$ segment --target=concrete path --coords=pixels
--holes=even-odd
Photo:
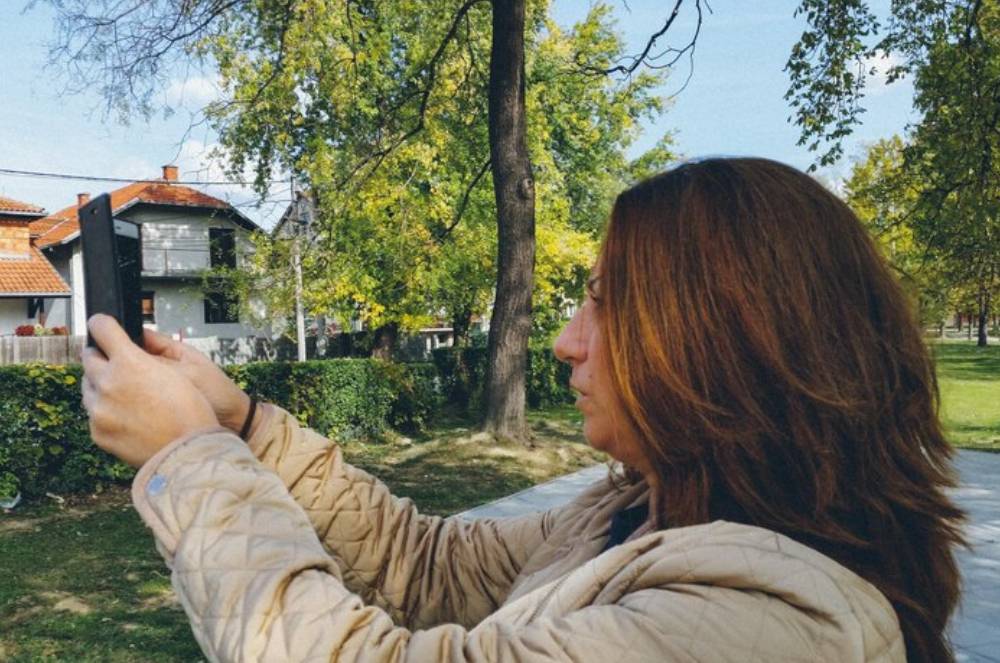
[[[962,485],[952,493],[958,502],[968,513],[970,520],[967,535],[974,549],[958,553],[965,584],[963,604],[953,620],[952,638],[956,648],[956,661],[963,663],[1000,663],[1000,454],[970,451],[960,451],[956,462]],[[587,486],[606,474],[608,466],[598,465],[526,490],[460,514],[467,518],[509,516],[547,509],[569,501]]]

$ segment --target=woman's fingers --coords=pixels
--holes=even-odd
[[[163,334],[147,328],[143,329],[143,348],[150,354],[174,360],[179,360],[182,358],[183,348],[180,343],[172,339],[169,335]]]
[[[109,362],[102,352],[93,347],[85,347],[81,354],[81,361],[85,376],[85,381],[89,380],[92,387],[96,386],[103,378],[108,369]]]
[[[96,391],[88,376],[85,374],[81,382],[82,403],[84,407],[89,413],[93,407],[96,397]]]
[[[101,350],[110,360],[118,355],[128,353],[138,349],[118,322],[113,317],[103,314],[96,314],[88,319],[87,324],[90,335]]]

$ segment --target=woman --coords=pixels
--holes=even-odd
[[[148,332],[144,353],[108,317],[93,317],[89,328],[106,355],[87,350],[83,390],[95,441],[140,469],[132,489],[136,507],[154,533],[198,642],[211,660],[616,661],[718,660],[937,661],[952,658],[943,631],[960,593],[952,546],[961,543],[961,513],[942,492],[953,483],[949,448],[939,427],[934,369],[903,294],[858,221],[845,205],[805,175],[785,166],[760,159],[716,159],[686,164],[619,195],[584,304],[555,343],[556,354],[571,365],[587,440],[625,465],[626,474],[599,482],[566,507],[520,518],[466,522],[422,516],[369,475],[344,463],[339,448],[273,405],[258,408],[206,358],[184,345]]]

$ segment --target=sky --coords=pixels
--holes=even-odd
[[[47,45],[54,36],[53,14],[43,2],[24,12],[25,0],[0,0],[0,43],[6,47],[0,62],[0,168],[138,179],[160,176],[162,164],[178,164],[182,180],[224,180],[221,169],[208,158],[216,138],[206,126],[190,127],[197,110],[215,95],[211,73],[191,70],[178,75],[162,90],[162,99],[179,109],[170,117],[134,118],[127,127],[105,114],[102,99],[95,93],[68,94],[64,70],[47,66]],[[789,84],[783,65],[804,27],[804,19],[793,17],[796,0],[710,0],[711,13],[706,13],[692,64],[682,61],[659,93],[670,100],[666,114],[646,125],[631,152],[634,157],[651,146],[666,132],[674,132],[676,151],[688,158],[716,155],[749,155],[774,158],[805,170],[816,156],[796,144],[799,130],[787,121],[791,109],[783,98]],[[863,123],[845,143],[847,158],[819,174],[832,183],[848,174],[851,160],[861,157],[867,144],[903,131],[916,117],[911,110],[913,87],[907,79],[886,87],[876,80],[869,89]],[[39,205],[52,212],[72,204],[78,192],[95,194],[122,185],[16,176],[0,173],[0,195]],[[663,24],[666,12],[664,0],[617,0],[612,3],[616,19],[631,53],[640,50],[649,34]],[[228,200],[265,228],[274,225],[289,196],[289,186],[278,185],[264,204],[256,207],[254,194],[244,186],[205,187],[210,193]],[[592,4],[587,0],[554,0],[552,15],[559,24],[567,27],[584,16]],[[666,44],[683,45],[695,25],[691,2],[667,35]],[[872,0],[876,13],[886,14],[889,0]]]

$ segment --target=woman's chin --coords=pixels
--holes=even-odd
[[[600,427],[589,421],[585,418],[583,426],[583,434],[589,445],[596,450],[607,453],[611,452],[613,437],[608,435]]]

